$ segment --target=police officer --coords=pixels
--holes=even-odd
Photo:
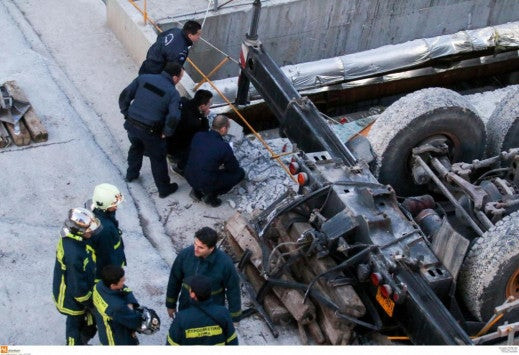
[[[150,159],[153,178],[158,189],[160,198],[164,198],[178,190],[178,185],[170,182],[167,165],[166,154],[166,143],[165,138],[172,135],[180,117],[180,95],[174,86],[182,79],[183,69],[180,64],[171,62],[165,66],[163,73],[157,74],[146,74],[140,75],[127,87],[123,90],[119,98],[119,106],[126,119],[124,126],[126,128],[131,145],[128,154],[128,168],[126,176],[126,181],[130,182],[138,178],[142,164],[143,156],[146,151]]]
[[[86,242],[89,238],[99,230],[100,224],[99,220],[94,216],[92,212],[84,208],[74,208],[69,210],[68,217],[60,233],[60,238],[57,245],[56,258],[53,279],[53,296],[56,307],[59,312],[67,316],[66,323],[66,345],[85,345],[95,334],[95,325],[88,309],[92,304],[91,296],[94,284],[96,265],[94,251]]]
[[[218,305],[213,303],[211,297],[211,279],[202,275],[197,275],[191,279],[189,293],[190,301],[190,307],[178,312],[173,321],[170,327],[166,345],[238,345],[238,340],[236,332],[228,310],[224,306]]]
[[[222,203],[218,196],[227,192],[244,178],[245,172],[240,166],[229,144],[223,140],[222,136],[226,135],[230,126],[229,120],[226,116],[218,115],[213,121],[211,130],[207,132],[200,132],[195,135],[192,140],[188,160],[185,171],[185,178],[193,189],[189,195],[196,200],[204,199],[202,200],[213,207],[217,207]]]
[[[147,53],[146,58],[140,67],[139,74],[158,74],[163,70],[167,62],[176,62],[183,65],[187,58],[189,51],[189,47],[199,40],[201,36],[201,26],[198,22],[189,20],[185,23],[182,29],[174,28],[163,32],[158,35],[156,41],[149,49]]]
[[[168,141],[168,153],[178,162],[174,170],[181,175],[183,175],[189,152],[190,144],[194,135],[198,132],[205,132],[209,130],[208,116],[212,102],[212,93],[207,90],[200,89],[195,94],[193,99],[182,98],[181,119],[172,137]]]
[[[203,275],[211,278],[211,286],[213,299],[216,304],[224,306],[226,297],[231,317],[236,321],[241,314],[241,299],[239,281],[239,277],[233,263],[231,258],[224,252],[216,248],[217,234],[214,230],[208,227],[203,227],[195,233],[194,245],[186,248],[181,251],[176,258],[172,266],[167,288],[166,305],[169,316],[173,317],[176,307],[177,299],[179,311],[189,307],[189,285],[192,278],[196,275]]]
[[[118,228],[119,223],[116,217],[116,212],[119,205],[124,199],[118,188],[113,185],[106,183],[95,186],[93,194],[91,207],[94,214],[100,221],[102,229],[88,240],[89,244],[94,248],[96,255],[96,279],[100,279],[103,268],[108,265],[127,266],[121,230]]]
[[[108,265],[103,268],[101,280],[96,283],[93,292],[93,301],[95,308],[94,313],[99,330],[99,339],[102,345],[138,345],[139,342],[135,332],[141,327],[142,321],[142,314],[136,310],[139,305],[131,290],[124,284],[125,280],[124,271],[122,267],[114,265]]]

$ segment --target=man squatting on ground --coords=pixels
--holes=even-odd
[[[206,132],[200,132],[196,133],[192,140],[188,160],[185,171],[185,178],[193,189],[189,195],[196,200],[202,200],[213,207],[217,207],[222,203],[218,196],[229,191],[244,178],[245,174],[244,170],[240,166],[230,146],[222,137],[227,134],[230,126],[229,120],[226,116],[218,115],[213,121],[211,130]]]
[[[209,129],[208,115],[212,104],[212,92],[201,89],[195,92],[194,99],[190,100],[184,97],[181,98],[181,118],[172,137],[168,139],[167,145],[168,153],[176,163],[176,166],[172,165],[174,171],[183,176],[188,157],[190,145],[194,135],[198,132],[207,132]]]

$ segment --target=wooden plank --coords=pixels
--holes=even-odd
[[[21,89],[16,83],[14,80],[12,81],[8,81],[3,84],[4,88],[5,87],[12,98],[19,101],[29,103],[29,101],[25,95],[25,94]]]
[[[252,252],[251,259],[252,264],[259,270],[262,270],[262,253],[260,245],[252,234],[252,229],[248,228],[247,223],[238,212],[226,222],[225,228],[236,241],[242,250],[248,249]],[[304,297],[302,293],[297,290],[279,287],[273,287],[272,290],[292,315],[298,323],[305,324],[312,322],[315,318],[315,307],[312,302],[308,300],[304,303]],[[293,280],[284,275],[280,279],[291,282]]]
[[[307,325],[308,332],[316,344],[323,344],[327,341],[317,321],[314,321]]]
[[[9,146],[10,142],[11,142],[9,134],[3,123],[4,122],[0,122],[0,148],[3,148]]]
[[[358,318],[364,316],[366,311],[364,304],[356,292],[351,285],[344,285],[333,287],[328,286],[325,277],[318,279],[318,282],[323,288],[327,290],[326,294],[339,306],[341,312]],[[334,260],[329,257],[318,258],[313,255],[306,263],[315,275],[319,275],[338,265]],[[307,223],[297,222],[292,224],[289,233],[291,241],[297,240],[301,234],[307,230],[313,228]],[[329,276],[343,276],[338,272],[334,274],[329,274]]]
[[[33,141],[37,143],[39,142],[43,142],[48,140],[48,133],[38,117],[32,107],[25,113],[22,119],[25,123],[27,127],[31,137]]]
[[[21,128],[21,137],[14,134],[14,127],[8,128],[10,134],[15,144],[19,146],[30,144],[25,140],[27,139],[26,132],[28,132],[30,138],[35,142],[42,142],[48,140],[48,133],[47,131],[36,114],[33,108],[31,107],[20,121],[20,127],[24,126],[25,130]],[[27,103],[29,103],[29,101],[21,88],[17,85],[15,81],[6,81],[3,85],[7,90],[10,96],[15,100]]]
[[[24,146],[29,145],[31,141],[31,137],[27,128],[25,124],[21,119],[19,122],[20,130],[19,134],[15,134],[14,126],[13,125],[9,123],[5,123],[5,125],[10,135],[13,142],[18,146]]]
[[[264,296],[263,306],[273,322],[275,324],[285,323],[292,319],[291,315],[278,298],[272,293],[270,292]],[[260,275],[256,268],[252,264],[245,265],[243,272],[246,276],[257,293],[265,281]],[[232,254],[241,259],[243,252],[235,240],[231,237],[226,239],[226,242]]]

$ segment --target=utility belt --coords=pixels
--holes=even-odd
[[[159,135],[159,137],[162,133],[163,127],[163,123],[157,123],[153,125],[148,125],[143,123],[128,116],[125,116],[127,122],[128,121],[129,122],[134,126],[144,130],[145,131],[150,134],[155,135]]]

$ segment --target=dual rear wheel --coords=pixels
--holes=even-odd
[[[368,136],[377,157],[374,173],[381,183],[392,185],[399,196],[409,196],[427,193],[427,186],[414,184],[412,170],[412,149],[435,137],[441,136],[445,138],[449,149],[449,158],[452,163],[461,161],[470,162],[475,159],[482,159],[486,150],[487,154],[493,155],[510,148],[519,147],[519,87],[504,98],[491,116],[486,126],[470,103],[462,96],[450,90],[439,88],[424,89],[408,95],[400,99],[379,115]],[[519,297],[519,210],[504,218],[482,236],[475,239],[466,256],[459,274],[458,287],[459,292],[473,316],[485,322],[492,316],[495,307],[501,305],[509,296]],[[519,321],[519,311],[508,315],[508,319]],[[484,145],[488,136],[488,146]]]

